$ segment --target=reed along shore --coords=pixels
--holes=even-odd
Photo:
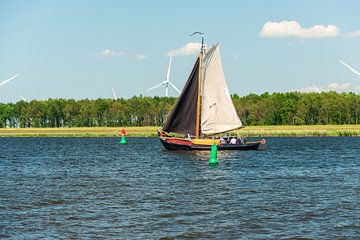
[[[298,126],[288,125],[274,125],[272,126],[248,126],[232,133],[229,135],[235,135],[251,137],[300,137],[323,136],[360,136],[360,125],[302,125]],[[121,127],[82,127],[80,128],[0,128],[0,137],[116,137],[120,136]],[[150,126],[146,127],[125,127],[127,136],[130,137],[156,137],[158,127]]]

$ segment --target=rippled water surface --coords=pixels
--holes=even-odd
[[[208,166],[209,152],[194,153],[165,151],[156,138],[129,138],[126,146],[119,145],[117,138],[0,138],[0,238],[23,239],[63,238],[86,239],[185,239],[193,238],[214,239],[281,239],[285,238],[320,239],[360,239],[360,138],[268,138],[268,151],[230,152],[218,153],[219,165],[215,168]]]

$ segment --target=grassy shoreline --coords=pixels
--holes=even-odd
[[[286,125],[284,126],[249,126],[233,133],[241,136],[258,137],[300,137],[323,136],[360,136],[360,125],[310,125],[294,126]],[[120,132],[121,128],[109,127],[83,127],[81,128],[20,128],[14,129],[4,128],[0,128],[0,137],[116,137],[120,136]],[[146,126],[148,127],[126,127],[127,137],[156,137],[158,127]]]

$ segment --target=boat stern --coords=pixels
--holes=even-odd
[[[266,148],[266,140],[264,139],[260,139],[262,140],[259,140],[260,145],[259,143],[257,150],[266,150],[267,146]]]

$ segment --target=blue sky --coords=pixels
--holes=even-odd
[[[360,92],[360,78],[339,62],[339,58],[356,69],[360,71],[360,2],[355,0],[301,1],[185,1],[68,1],[37,1],[1,0],[0,5],[0,82],[20,72],[19,77],[0,87],[0,102],[14,102],[20,100],[21,96],[29,100],[53,98],[112,98],[112,87],[120,97],[129,98],[135,95],[164,95],[164,88],[146,92],[145,90],[165,80],[169,60],[167,53],[200,41],[199,37],[190,37],[189,34],[195,31],[205,32],[205,40],[207,44],[219,41],[221,50],[225,74],[230,92],[245,95],[250,93],[281,92],[296,90],[313,91],[313,83],[321,90],[328,90]],[[196,58],[195,54],[187,55],[181,50],[174,58],[170,79],[178,88],[182,88]],[[176,92],[170,89],[170,95],[175,96]]]

